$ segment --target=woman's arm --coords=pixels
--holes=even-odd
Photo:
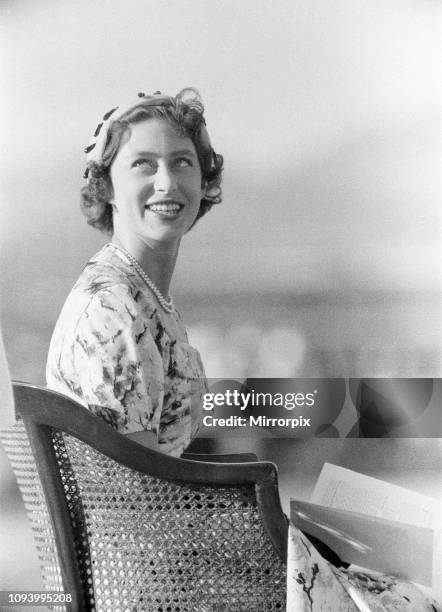
[[[101,417],[115,429],[126,435],[137,434],[135,440],[152,448],[157,434],[150,432],[158,429],[163,399],[164,380],[162,359],[151,335],[144,317],[140,316],[133,298],[127,287],[115,285],[110,289],[102,288],[93,295],[74,328],[70,321],[60,329],[48,361],[48,386],[62,392],[64,386],[95,414]]]

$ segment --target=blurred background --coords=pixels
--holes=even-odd
[[[46,353],[52,329],[66,296],[87,260],[107,239],[86,225],[78,206],[84,163],[83,150],[103,113],[139,91],[175,93],[187,85],[198,87],[205,103],[208,128],[215,148],[225,156],[224,199],[184,238],[172,289],[189,330],[191,341],[201,351],[209,377],[360,376],[441,376],[440,93],[438,76],[440,5],[436,0],[167,0],[75,0],[4,0],[0,3],[2,104],[1,259],[2,328],[12,377],[43,385]],[[307,496],[324,459],[362,470],[358,458],[363,454],[367,473],[390,474],[399,480],[414,470],[416,486],[431,489],[441,468],[439,441],[385,440],[360,446],[368,440],[333,440],[295,444],[292,439],[279,456],[269,440],[261,454],[277,459],[284,474],[297,464],[297,488]],[[7,465],[3,464],[1,475],[4,539],[14,544],[17,565],[5,564],[6,588],[24,588],[23,573],[38,581],[38,570],[23,572],[23,559],[33,555],[18,495]],[[379,443],[389,445],[384,464],[379,464]],[[12,557],[6,545],[2,561]],[[289,495],[290,477],[283,476]]]

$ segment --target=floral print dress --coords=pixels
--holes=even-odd
[[[46,374],[48,387],[71,397],[105,420],[109,425],[124,434],[150,430],[157,434],[160,447],[167,455],[180,456],[197,432],[202,415],[202,395],[208,390],[204,370],[198,351],[190,346],[181,318],[176,311],[170,314],[165,312],[121,251],[112,244],[108,244],[89,261],[67,299],[53,333],[49,351]]]

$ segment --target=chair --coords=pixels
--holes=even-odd
[[[269,462],[257,462],[253,455],[205,456],[191,455],[177,459],[146,448],[118,433],[79,404],[60,394],[24,383],[14,383],[15,404],[22,421],[1,436],[16,475],[33,528],[46,589],[72,594],[72,600],[55,609],[69,611],[134,612],[261,612],[285,609],[286,578],[287,522],[280,505],[276,466]]]

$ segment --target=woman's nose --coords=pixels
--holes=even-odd
[[[175,177],[171,169],[166,165],[160,164],[155,175],[154,182],[154,187],[156,191],[163,192],[167,193],[173,191],[176,187],[176,182]]]

